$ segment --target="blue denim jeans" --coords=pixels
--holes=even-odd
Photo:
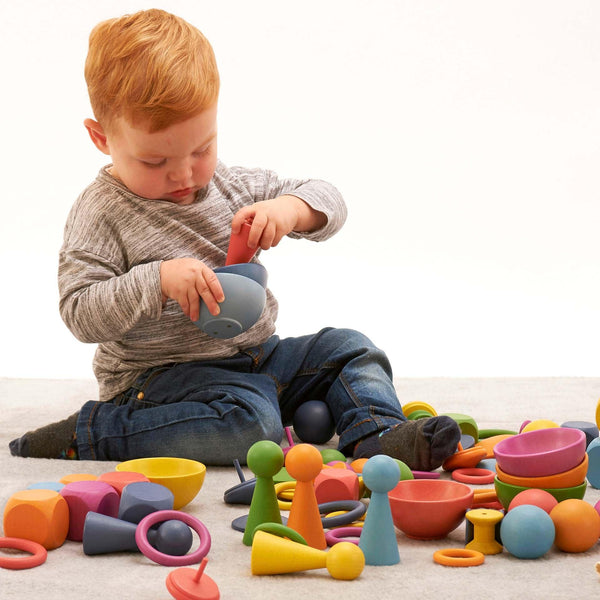
[[[108,402],[89,401],[83,406],[77,423],[77,440],[80,459],[121,461],[139,457],[174,456],[195,459],[209,465],[230,465],[235,458],[244,464],[248,448],[257,441],[267,439],[280,444],[284,433],[283,426],[291,424],[296,408],[305,400],[318,399],[327,403],[336,425],[340,450],[351,453],[356,442],[368,435],[405,420],[393,386],[391,369],[387,357],[365,336],[353,330],[328,328],[314,335],[282,339],[275,335],[261,345],[248,348],[226,359],[178,363],[151,368],[138,378],[133,387]]]

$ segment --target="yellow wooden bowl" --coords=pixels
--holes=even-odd
[[[173,457],[153,457],[130,460],[120,463],[116,466],[116,471],[129,471],[141,473],[147,477],[150,481],[167,487],[174,494],[174,510],[178,510],[193,500],[202,487],[206,472],[206,466],[198,461]]]

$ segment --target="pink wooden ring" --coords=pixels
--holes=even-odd
[[[40,544],[34,541],[24,539],[9,537],[0,537],[0,548],[21,550],[33,554],[30,556],[24,556],[8,557],[0,556],[0,567],[8,569],[16,570],[32,568],[41,565],[46,561],[47,555],[47,550]]]
[[[360,538],[362,531],[362,527],[340,527],[326,532],[325,536],[328,546],[332,546],[341,541],[343,541],[339,538]],[[358,545],[358,539],[345,539],[345,541]]]
[[[495,475],[491,470],[482,468],[460,468],[452,471],[452,478],[460,482],[470,484],[477,484],[475,485],[493,483]]]
[[[146,557],[161,565],[168,566],[184,566],[199,563],[209,552],[211,545],[211,537],[207,528],[199,519],[183,512],[172,510],[162,510],[150,514],[140,521],[135,533],[135,539],[139,549]],[[200,545],[196,551],[190,554],[182,556],[174,556],[165,554],[157,550],[151,546],[147,539],[147,535],[149,528],[159,522],[163,522],[168,520],[178,520],[184,522],[196,532],[200,539]]]

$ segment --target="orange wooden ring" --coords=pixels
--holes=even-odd
[[[30,540],[8,537],[0,537],[0,548],[15,549],[31,553],[31,556],[0,557],[0,567],[10,569],[16,570],[32,568],[41,565],[46,561],[47,555],[47,550],[40,544]]]
[[[487,456],[487,450],[476,445],[474,447],[459,451],[447,458],[442,464],[442,468],[447,471],[451,471],[458,468],[474,468],[481,460]]]
[[[493,483],[495,476],[494,472],[488,469],[478,468],[460,468],[452,471],[452,478],[462,483],[473,484],[486,484]]]
[[[462,548],[449,548],[436,551],[433,555],[433,561],[444,566],[461,567],[480,566],[485,560],[485,555],[479,551]]]

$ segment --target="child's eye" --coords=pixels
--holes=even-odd
[[[194,156],[197,157],[201,157],[209,153],[210,149],[211,149],[211,145],[209,145],[204,148],[198,150],[193,153]]]
[[[158,162],[153,162],[141,160],[142,164],[149,168],[157,168],[165,165],[166,163],[166,159],[164,159]]]

